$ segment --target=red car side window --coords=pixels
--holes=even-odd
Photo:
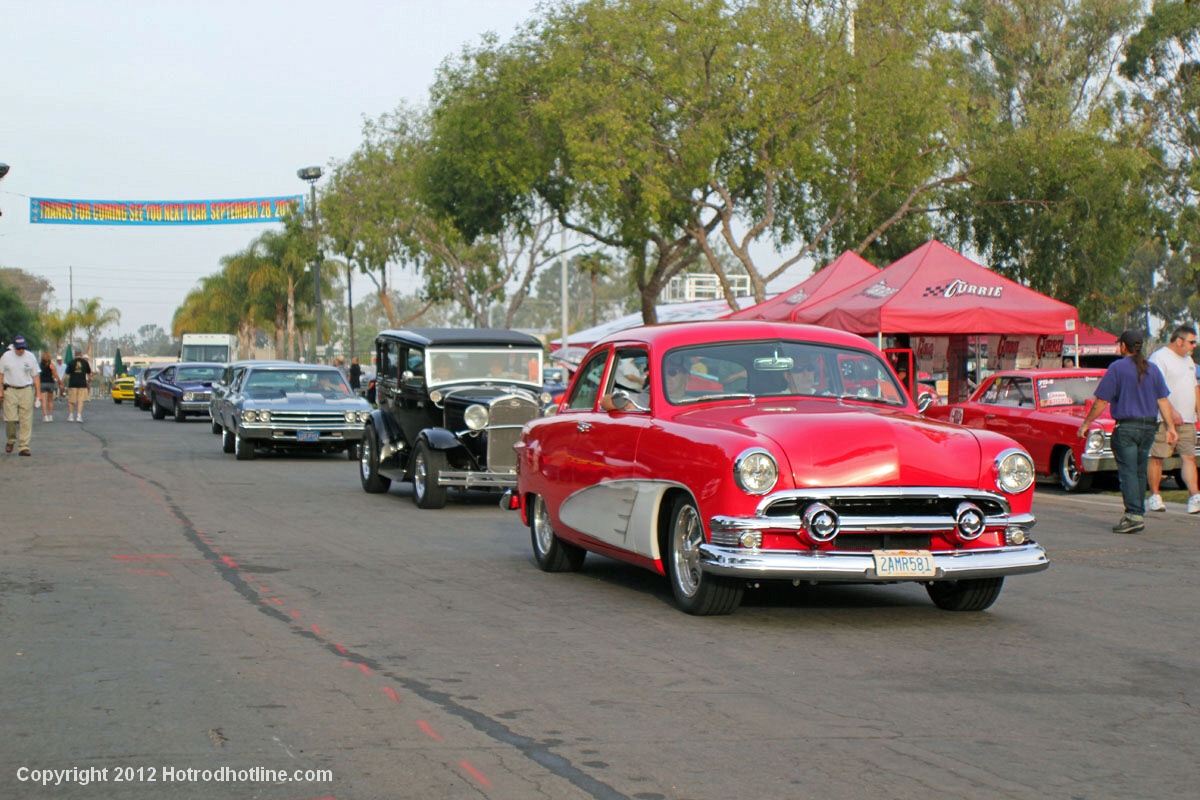
[[[604,375],[604,370],[607,359],[607,352],[602,352],[595,355],[582,366],[573,386],[565,408],[572,410],[592,410],[600,393],[601,382]]]

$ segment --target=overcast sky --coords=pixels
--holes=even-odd
[[[242,249],[267,225],[93,226],[29,223],[29,197],[100,200],[201,200],[305,194],[308,187],[295,176],[298,168],[347,158],[361,142],[362,121],[393,109],[403,101],[424,105],[438,64],[490,30],[505,40],[536,11],[537,0],[237,0],[174,0],[158,4],[123,0],[5,0],[0,17],[0,160],[12,168],[0,184],[0,266],[19,268],[51,281],[56,308],[67,308],[70,298],[98,297],[122,311],[121,333],[154,323],[169,331],[172,313],[200,278],[220,271],[219,258]],[[372,287],[365,277],[354,284],[356,300]]]

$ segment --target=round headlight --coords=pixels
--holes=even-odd
[[[346,411],[344,415],[345,422],[349,424],[353,424],[357,422],[357,416],[356,412],[352,411]]]
[[[745,492],[756,495],[767,493],[773,488],[778,478],[778,469],[775,460],[767,451],[759,449],[752,449],[744,452],[738,456],[734,463],[734,473],[737,484]]]
[[[1105,435],[1103,431],[1099,429],[1094,429],[1089,432],[1086,439],[1085,451],[1091,453],[1097,453],[1105,450]]]
[[[268,410],[261,410],[257,413],[259,422],[268,423],[271,421],[271,412]]]
[[[195,393],[191,392],[183,392],[183,400],[186,402],[191,402],[195,400]]]
[[[371,412],[367,411],[358,411],[358,422],[365,423],[369,420]]]
[[[257,417],[257,413],[253,410],[242,410],[241,417],[244,422],[252,422],[256,421]]]
[[[434,390],[429,393],[430,400],[436,404],[440,404],[444,396],[441,390]]]
[[[1021,450],[1010,449],[1001,453],[996,459],[996,479],[998,488],[1002,491],[1009,494],[1018,494],[1028,489],[1033,483],[1035,479],[1034,467],[1029,456]]]
[[[464,413],[464,421],[468,428],[472,430],[481,430],[487,426],[489,418],[489,413],[487,407],[482,405],[472,405],[467,407]]]

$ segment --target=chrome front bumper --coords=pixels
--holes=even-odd
[[[1041,545],[1031,542],[1022,545],[980,550],[962,550],[932,553],[937,575],[927,578],[901,579],[876,576],[873,553],[854,551],[764,551],[704,544],[700,546],[700,567],[706,573],[740,578],[755,579],[864,583],[889,583],[912,580],[921,582],[999,577],[1037,572],[1046,569],[1050,563]]]
[[[503,489],[514,488],[518,482],[516,472],[443,471],[437,474],[437,482],[439,486],[451,486],[467,488],[496,489]]]

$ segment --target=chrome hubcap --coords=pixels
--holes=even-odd
[[[673,560],[676,583],[683,594],[689,597],[693,596],[699,588],[701,580],[699,545],[704,541],[698,514],[693,506],[684,506],[677,517],[673,532]]]

